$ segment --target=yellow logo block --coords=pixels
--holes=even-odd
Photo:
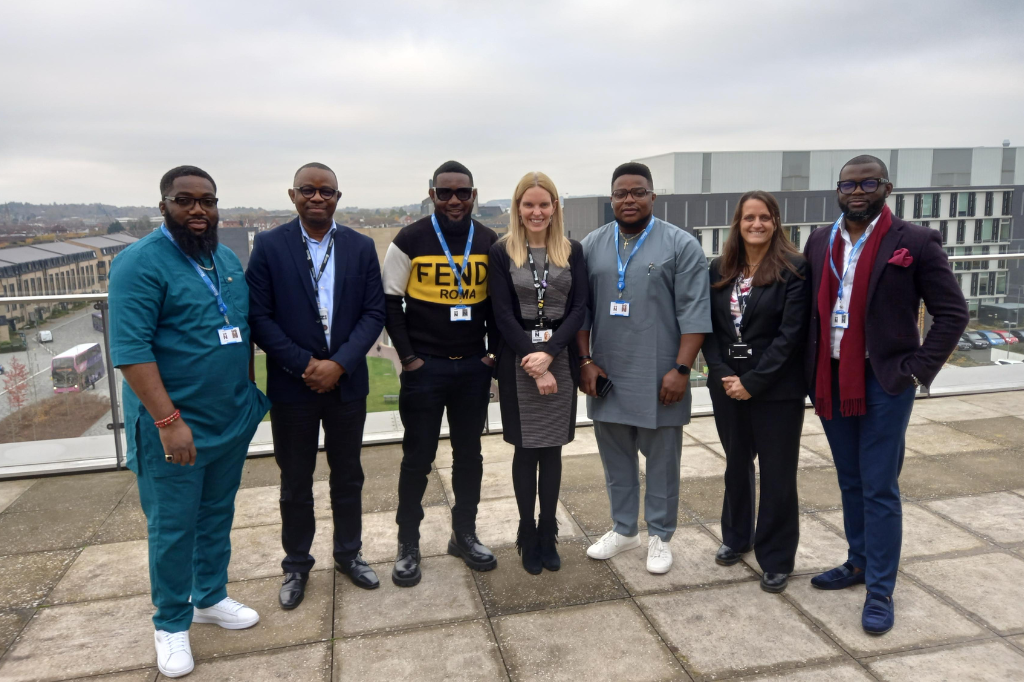
[[[419,256],[412,259],[410,275],[406,295],[416,299],[432,303],[445,304],[455,304],[459,303],[472,304],[485,300],[488,295],[487,280],[489,264],[487,254],[472,254],[469,258],[469,263],[462,277],[462,298],[460,299],[456,279],[445,255],[431,256]],[[461,268],[462,256],[454,256],[455,263]]]

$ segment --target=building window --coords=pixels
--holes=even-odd
[[[693,230],[693,234],[699,245],[703,248],[703,240],[702,238],[703,234],[703,230]]]
[[[940,221],[939,229],[941,236],[942,244],[948,244],[948,221],[942,220],[944,221]]]
[[[915,194],[914,196],[913,219],[920,219],[922,216],[922,194]]]
[[[1013,195],[1012,191],[1004,191],[1002,194],[1002,215],[1010,215],[1012,207],[1012,199]]]
[[[986,192],[985,195],[984,216],[990,216],[993,214],[994,194],[993,192]]]
[[[971,279],[970,296],[978,296],[979,284],[980,277],[978,273],[973,273]]]
[[[930,195],[930,202],[928,198],[929,194],[925,196],[925,201],[924,205],[925,209],[925,216],[932,218],[940,218],[940,209],[941,195],[938,193],[934,193]]]
[[[950,195],[950,199],[948,217],[957,217],[957,208],[959,196],[958,192],[952,192]]]
[[[712,229],[712,255],[718,255],[720,247],[720,235],[719,237],[720,229]]]
[[[896,207],[895,212],[897,217],[902,218],[904,217],[904,195],[901,194],[896,196],[895,207]]]
[[[983,240],[983,220],[975,220],[974,239],[974,243],[981,243]],[[991,236],[991,229],[989,229],[989,236]]]
[[[992,273],[996,275],[995,282],[995,295],[1006,295],[1007,291],[1006,292],[1007,273],[1003,272],[1004,273]]]
[[[967,215],[971,217],[975,216],[975,205],[976,193],[972,192],[966,193],[967,199]],[[959,212],[959,206],[958,209]]]
[[[1003,269],[1007,268],[1007,260],[998,260],[997,263],[997,269]],[[1008,245],[1003,244],[998,247],[998,253],[1003,254],[1008,253]]]
[[[963,282],[962,281],[962,275],[960,274],[956,274],[955,276],[958,286],[962,289]]]
[[[801,248],[800,247],[800,226],[792,226],[790,229],[790,240],[797,249]]]
[[[966,220],[959,220],[957,224],[957,228],[956,241],[957,244],[964,244],[966,239]]]
[[[994,277],[991,277],[996,273],[990,273],[990,277],[981,277],[979,278],[978,295],[983,296],[989,295],[989,285],[990,279],[994,289]]]
[[[1008,219],[993,219],[994,231],[998,230],[999,232],[998,240],[1007,242],[1010,241],[1010,227],[1011,221]]]

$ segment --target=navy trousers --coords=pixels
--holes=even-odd
[[[833,417],[821,421],[833,455],[842,497],[844,526],[849,546],[848,560],[852,565],[865,570],[866,590],[886,596],[893,595],[900,556],[902,537],[902,511],[898,481],[904,458],[905,436],[915,397],[915,388],[911,386],[896,396],[885,392],[873,374],[870,363],[866,361],[866,414],[858,417],[841,417],[838,396],[838,362],[833,360],[832,376]]]

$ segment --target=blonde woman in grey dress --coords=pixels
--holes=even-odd
[[[545,174],[534,172],[523,176],[514,193],[508,233],[490,249],[489,295],[499,335],[496,366],[504,439],[515,446],[513,480],[520,516],[517,544],[525,570],[533,574],[561,568],[556,548],[557,524],[555,517],[561,473],[561,446],[573,440],[579,379],[579,361],[575,338],[585,319],[589,290],[586,265],[580,244],[565,237],[557,189]],[[540,505],[539,524],[533,515],[539,491]]]

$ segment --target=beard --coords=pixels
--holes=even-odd
[[[870,220],[879,215],[886,202],[885,197],[881,197],[873,201],[869,202],[866,208],[861,211],[846,211],[841,203],[839,206],[844,213],[845,217],[858,222]]]
[[[618,221],[620,229],[627,233],[639,231],[645,228],[650,221],[653,214],[653,210],[652,213],[640,217],[636,220],[631,222],[623,221]]]
[[[164,222],[175,241],[185,254],[191,258],[196,259],[200,256],[211,257],[218,246],[217,220],[208,223],[207,229],[200,234],[196,234],[184,224],[176,221],[169,215],[164,215]]]
[[[472,218],[471,214],[467,214],[461,219],[457,221],[450,220],[443,212],[437,211],[435,214],[442,231],[452,233],[464,233],[468,232]]]

